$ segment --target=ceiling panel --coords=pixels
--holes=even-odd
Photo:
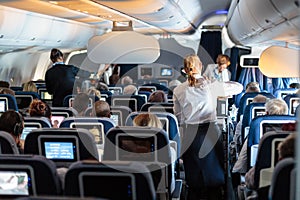
[[[230,0],[212,0],[191,0],[187,1],[179,0],[124,0],[120,1],[112,0],[59,0],[55,1],[39,0],[4,0],[0,1],[0,5],[16,8],[39,13],[90,24],[94,26],[98,26],[106,29],[112,26],[112,21],[124,21],[133,20],[134,30],[146,33],[168,32],[173,33],[187,33],[195,31],[199,24],[200,20],[205,19],[205,15],[212,12],[216,9],[228,9]]]

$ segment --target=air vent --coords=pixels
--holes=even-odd
[[[224,27],[221,25],[204,25],[200,28],[203,29],[209,29],[220,30]]]
[[[133,31],[132,22],[133,21],[120,22],[114,21],[113,23],[113,27],[112,31]]]

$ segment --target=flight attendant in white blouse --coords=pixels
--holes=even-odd
[[[197,55],[189,55],[184,60],[184,70],[188,76],[187,81],[177,86],[174,90],[173,96],[174,102],[174,113],[183,128],[182,149],[182,156],[185,172],[185,176],[188,187],[188,200],[205,198],[214,199],[221,199],[222,187],[225,181],[224,176],[224,156],[220,130],[216,122],[216,106],[217,96],[224,96],[224,92],[223,83],[218,81],[211,81],[201,76],[202,67],[202,63]]]

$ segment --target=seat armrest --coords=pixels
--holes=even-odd
[[[181,195],[182,187],[182,181],[181,179],[177,179],[175,182],[175,188],[172,194],[172,200],[179,200]]]
[[[177,156],[177,142],[173,140],[168,141],[170,142],[169,145],[170,143],[170,147],[174,149],[176,153]]]

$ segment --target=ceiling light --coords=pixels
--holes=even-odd
[[[49,1],[49,3],[58,5],[58,2],[56,1]]]
[[[228,13],[228,11],[226,10],[218,10],[214,13],[217,15],[229,14]]]

